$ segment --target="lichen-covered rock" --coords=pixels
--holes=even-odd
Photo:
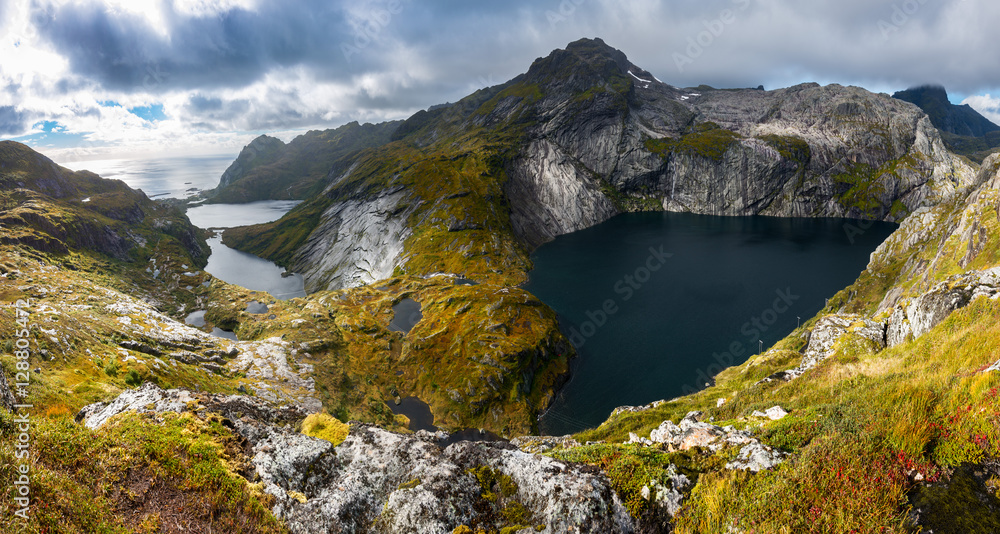
[[[721,427],[698,421],[702,412],[689,412],[677,425],[668,420],[652,431],[648,439],[630,432],[630,440],[626,443],[636,443],[648,446],[656,444],[665,444],[668,451],[678,450],[683,451],[695,448],[703,448],[715,453],[727,447],[741,447],[737,459],[726,464],[726,469],[742,469],[756,472],[774,467],[783,461],[785,454],[762,443],[754,437],[750,431],[738,430],[731,426]],[[781,407],[776,406],[769,409],[766,414],[760,411],[761,416],[775,416],[778,420],[781,413],[787,414]],[[680,490],[679,486],[675,483],[674,488]]]
[[[632,522],[604,476],[594,468],[568,464],[546,457],[529,454],[502,443],[460,442],[443,449],[434,443],[364,425],[355,425],[346,441],[334,450],[336,461],[325,486],[316,490],[300,482],[301,489],[275,483],[267,486],[269,492],[280,498],[275,512],[286,520],[291,532],[367,532],[372,525],[379,532],[406,533],[431,533],[450,532],[462,525],[496,528],[517,526],[493,515],[483,501],[485,490],[472,471],[485,467],[502,477],[509,477],[510,501],[522,507],[526,515],[525,527],[543,526],[542,532],[632,532]],[[318,450],[300,445],[301,453],[310,458],[316,457]],[[304,503],[288,495],[289,490],[303,492],[307,498]]]
[[[194,400],[186,390],[177,390],[165,391],[148,381],[138,389],[125,391],[109,404],[99,404],[86,406],[77,416],[77,421],[92,429],[98,428],[113,416],[129,411],[141,413],[183,412],[187,407],[187,403]]]
[[[791,380],[799,376],[834,354],[837,345],[845,335],[851,334],[855,335],[869,343],[876,351],[886,347],[886,322],[876,321],[857,315],[842,315],[836,314],[826,316],[820,319],[810,333],[809,340],[800,365],[795,368],[777,373],[760,381],[765,383],[775,379],[784,380]]]
[[[275,496],[274,512],[293,533],[362,532],[399,533],[448,533],[463,525],[495,531],[509,527],[527,527],[541,533],[634,533],[634,524],[604,474],[594,467],[568,463],[522,451],[507,442],[458,442],[442,447],[451,440],[440,432],[405,435],[358,423],[352,425],[349,436],[339,445],[301,434],[294,429],[306,415],[299,406],[280,407],[260,398],[193,393],[185,390],[163,390],[149,382],[137,390],[126,391],[109,404],[94,404],[83,409],[76,419],[95,429],[115,415],[132,410],[146,413],[185,412],[222,414],[236,433],[248,441],[251,468],[266,493]],[[662,482],[678,489],[681,480]],[[666,493],[661,498],[671,502]]]
[[[784,453],[775,450],[768,446],[764,445],[758,441],[754,441],[741,448],[737,459],[726,464],[727,469],[738,470],[749,470],[753,472],[757,472],[775,467],[783,461]]]
[[[671,517],[675,516],[680,510],[684,496],[684,490],[688,488],[692,482],[688,477],[682,474],[678,474],[674,465],[669,465],[666,476],[661,480],[655,480],[643,487],[640,493],[643,499],[650,501],[663,510]]]
[[[779,406],[774,406],[763,412],[755,410],[752,414],[752,416],[757,417],[766,417],[772,420],[779,420],[783,418],[789,413]]]
[[[888,346],[894,346],[922,335],[943,321],[953,312],[966,306],[978,297],[1000,298],[1000,267],[983,271],[974,271],[962,274],[935,285],[932,289],[908,302],[901,303],[894,308],[888,322],[886,337]]]

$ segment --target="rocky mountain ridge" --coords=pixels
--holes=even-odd
[[[535,62],[526,73],[501,86],[483,90],[455,104],[415,115],[400,126],[393,143],[361,156],[329,182],[322,198],[309,200],[278,223],[228,232],[227,243],[284,264],[306,275],[308,289],[347,287],[388,277],[398,268],[419,276],[441,271],[487,280],[498,274],[513,282],[523,278],[527,266],[519,260],[481,265],[463,244],[467,232],[488,229],[505,237],[500,243],[473,244],[505,257],[520,256],[553,237],[597,224],[623,211],[666,210],[718,215],[758,215],[859,218],[900,221],[917,208],[942,202],[973,183],[975,169],[948,151],[928,117],[916,106],[854,87],[804,85],[778,90],[682,90],[661,82],[601,41],[584,39]],[[357,213],[353,225],[397,228],[371,244],[351,239],[357,232],[340,226],[344,212]],[[440,240],[457,240],[455,250],[433,252],[417,240],[429,227],[440,228]],[[451,258],[424,266],[414,259],[430,253]],[[477,173],[453,163],[474,158],[481,162]],[[447,184],[426,183],[453,174]],[[490,191],[470,198],[473,189]]]
[[[933,124],[941,131],[960,136],[983,137],[988,133],[1000,130],[1000,126],[993,123],[968,105],[955,105],[950,102],[947,92],[944,87],[936,86],[920,86],[897,92],[892,97],[915,104],[927,113]]]

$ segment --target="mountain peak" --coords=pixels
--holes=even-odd
[[[961,136],[982,137],[990,132],[1000,130],[998,126],[967,105],[955,105],[950,102],[947,91],[943,86],[928,84],[907,89],[893,94],[894,98],[915,104],[923,110],[928,115],[935,127],[942,131]]]
[[[630,74],[651,80],[652,75],[647,71],[631,63],[623,52],[609,45],[599,38],[585,38],[570,43],[563,49],[556,49],[544,58],[536,59],[525,76],[527,80],[551,88],[565,88],[571,91],[581,91],[616,79],[629,78]]]

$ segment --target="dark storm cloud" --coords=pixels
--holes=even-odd
[[[295,3],[259,0],[251,11],[237,7],[216,15],[196,17],[179,13],[173,0],[162,0],[164,28],[151,28],[146,18],[123,9],[112,10],[97,2],[74,2],[34,14],[41,35],[68,61],[73,74],[106,90],[162,94],[190,93],[182,118],[188,125],[212,125],[210,129],[317,126],[369,117],[400,118],[417,109],[460,98],[484,86],[499,84],[527,70],[533,60],[582,37],[600,37],[663,81],[682,87],[705,83],[718,87],[781,87],[804,82],[856,84],[876,90],[894,90],[921,83],[939,83],[960,94],[979,94],[1000,88],[1000,40],[993,39],[993,23],[1000,18],[1000,3],[984,0],[820,0],[812,3],[793,0],[549,0],[498,2],[391,0],[302,0]],[[293,70],[306,82],[330,83],[336,97],[281,86]],[[264,82],[251,93],[240,90]]]
[[[30,128],[29,119],[26,114],[18,110],[13,106],[0,106],[0,136],[16,136],[24,133]]]
[[[154,92],[190,88],[241,87],[254,81],[274,67],[304,64],[319,68],[344,71],[344,59],[333,36],[349,31],[340,8],[328,1],[312,0],[297,2],[294,6],[281,2],[262,2],[258,10],[233,9],[222,14],[198,17],[182,15],[172,9],[172,2],[163,3],[165,28],[151,28],[147,19],[135,13],[112,11],[97,3],[70,3],[51,11],[35,12],[35,22],[41,34],[68,58],[75,72],[98,82],[105,88],[119,90],[143,90]],[[157,30],[165,30],[168,36],[160,35]]]

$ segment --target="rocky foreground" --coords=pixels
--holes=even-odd
[[[522,451],[508,442],[451,442],[445,432],[405,435],[362,424],[352,424],[349,436],[339,445],[300,433],[295,428],[307,414],[300,407],[277,408],[269,402],[254,397],[198,394],[183,390],[163,390],[149,382],[141,388],[123,393],[113,402],[90,405],[77,414],[77,420],[89,428],[99,428],[113,416],[130,411],[149,414],[178,413],[218,414],[226,418],[224,423],[243,439],[253,472],[251,482],[261,482],[266,493],[274,497],[273,513],[294,533],[355,532],[422,533],[461,532],[460,526],[492,530],[515,527],[512,531],[559,533],[569,532],[633,533],[633,522],[613,490],[606,475],[592,467],[564,462]]]

